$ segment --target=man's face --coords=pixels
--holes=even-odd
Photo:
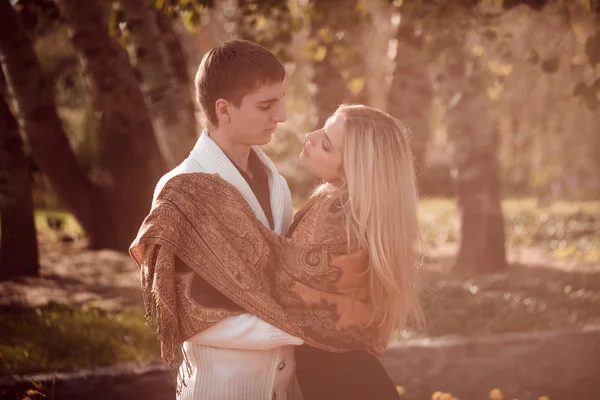
[[[263,145],[269,143],[278,123],[286,121],[286,116],[283,101],[285,90],[284,82],[280,82],[272,85],[262,86],[255,91],[243,97],[238,109],[234,106],[229,107],[231,120],[230,139],[234,141],[238,144],[249,145]]]

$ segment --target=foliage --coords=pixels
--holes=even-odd
[[[237,35],[243,39],[250,40],[260,44],[270,49],[283,62],[292,62],[294,59],[290,47],[294,33],[303,28],[303,23],[302,19],[292,13],[286,0],[273,0],[263,1],[241,0],[238,2],[237,23]]]
[[[566,75],[564,71],[571,68],[563,55],[570,53],[569,48],[559,52],[560,57],[549,55],[545,48],[554,48],[551,37],[546,33],[523,54],[518,50],[523,41],[507,30],[504,18],[516,18],[514,12],[524,9],[518,5],[528,4],[533,13],[541,14],[552,1],[407,0],[387,2],[397,7],[395,12],[411,15],[424,34],[430,70],[440,84],[452,71],[453,57],[460,54],[456,49],[464,44],[464,29],[475,29],[480,43],[472,49],[471,57],[481,60],[473,78],[495,103],[493,124],[500,126],[503,172],[508,193],[535,194],[547,192],[557,183],[568,186],[567,177],[576,176],[579,181],[578,187],[562,193],[573,198],[592,198],[600,193],[600,185],[596,181],[597,163],[592,162],[593,154],[580,156],[594,147],[590,143],[593,123],[589,117],[581,114],[581,104],[590,109],[595,108],[600,94],[600,74],[583,78],[577,70],[597,67],[600,57],[600,31],[583,40],[582,55],[586,67],[577,67]],[[243,0],[239,9],[219,9],[220,1],[194,0],[154,0],[154,7],[172,19],[181,18],[189,28],[198,32],[218,12],[227,13],[224,20],[237,26],[239,36],[257,41],[274,51],[283,60],[293,64],[292,70],[303,63],[322,60],[328,52],[334,54],[334,66],[342,72],[349,87],[357,94],[365,85],[364,51],[358,45],[362,26],[370,25],[372,16],[364,0],[356,1],[356,8],[340,5],[339,1],[327,2],[334,11],[324,21],[315,10],[315,2],[288,2],[277,0],[262,2]],[[57,77],[57,92],[63,99],[90,103],[83,95],[74,96],[69,93],[82,91],[78,70],[70,73],[61,72]],[[54,3],[47,0],[19,0],[23,18],[28,14],[55,16],[56,11],[43,11]],[[126,35],[126,25],[116,2],[111,23],[114,35]],[[569,102],[569,111],[580,128],[559,128],[563,107],[562,102]],[[94,150],[77,152],[85,168],[94,169]],[[540,102],[549,102],[545,108],[561,116],[547,119],[536,113],[534,106]],[[576,0],[596,15],[596,27],[599,23],[597,1]],[[572,17],[570,32],[562,32],[561,36],[578,35],[582,26]],[[443,86],[438,84],[436,96],[444,99],[446,106],[454,92],[445,95]],[[49,57],[48,71],[57,70],[52,64],[63,69],[64,56],[58,64]],[[533,148],[515,147],[514,143],[527,142],[536,137]],[[553,87],[557,97],[552,99],[542,92],[547,85]],[[536,171],[533,161],[539,159],[551,168]],[[88,132],[77,132],[93,139],[95,126],[88,124]],[[300,84],[308,91],[312,91],[303,73]],[[291,110],[290,115],[307,112],[306,104],[300,109]],[[52,54],[54,46],[39,46],[47,54]],[[315,24],[324,25],[312,34],[308,27]],[[528,73],[526,84],[514,78]],[[559,171],[565,165],[571,170],[565,175]],[[577,133],[577,140],[570,140],[572,129]],[[482,3],[496,5],[496,7],[479,8]],[[381,65],[382,79],[389,79],[382,74],[389,67]],[[533,93],[523,93],[527,87],[535,87]],[[568,152],[553,152],[554,147],[558,149],[568,148]],[[577,158],[577,163],[565,162],[572,157]],[[305,51],[299,51],[292,46],[303,46]],[[530,156],[533,151],[540,153],[538,158]],[[304,103],[310,99],[302,98],[294,101]],[[547,123],[553,125],[549,130],[543,126]],[[551,84],[561,77],[561,84]],[[93,160],[86,160],[86,151]],[[313,116],[307,115],[305,119],[314,120]],[[521,122],[514,121],[521,114]]]
[[[361,49],[359,45],[363,27],[370,24],[371,17],[369,9],[360,1],[346,2],[344,7],[338,2],[320,2],[316,0],[308,2],[304,11],[309,20],[309,24],[313,27],[306,47],[306,54],[312,61],[317,62],[323,61],[331,51],[330,59],[332,67],[340,71],[346,82],[350,91],[356,95],[363,89],[364,75],[364,62]]]
[[[73,238],[84,237],[84,231],[72,214],[61,210],[36,210],[34,219],[37,232],[43,235],[45,235],[52,239],[60,240],[63,233]],[[54,220],[60,221],[60,227],[51,227],[49,221]]]
[[[43,33],[51,29],[55,26],[56,22],[60,20],[60,13],[55,1],[51,0],[18,0],[14,2],[16,10],[20,12],[21,21],[25,29],[36,34]]]
[[[461,400],[456,397],[451,394],[453,393],[448,393],[439,391],[435,391],[431,396],[431,400]],[[489,400],[504,400],[504,396],[501,390],[497,388],[495,388],[489,391]],[[405,389],[401,386],[397,386],[397,390],[401,396],[405,393]],[[551,400],[546,396],[541,396],[536,400]],[[518,400],[517,398],[513,400]]]

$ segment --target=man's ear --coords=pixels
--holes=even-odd
[[[231,120],[229,109],[230,105],[228,101],[224,99],[221,98],[216,101],[215,104],[216,115],[219,122],[226,123],[230,122]]]

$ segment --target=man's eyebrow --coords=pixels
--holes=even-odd
[[[275,97],[258,101],[258,103],[267,103],[279,100],[285,96],[285,93],[282,93],[284,94],[280,97]]]

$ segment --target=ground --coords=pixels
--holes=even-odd
[[[451,202],[425,204],[423,232],[429,245],[429,257],[423,270],[424,282],[423,301],[427,322],[425,329],[398,332],[397,338],[452,335],[486,335],[500,332],[542,330],[600,322],[600,264],[597,259],[599,205],[587,208],[544,210],[536,209],[535,213],[521,203],[507,211],[508,251],[510,267],[501,274],[476,277],[463,277],[452,274],[451,267],[456,248]],[[41,276],[0,283],[0,339],[0,373],[48,371],[103,364],[132,359],[140,361],[158,359],[158,348],[152,330],[144,326],[143,310],[137,266],[127,254],[110,251],[87,251],[85,237],[67,242],[56,240],[66,233],[78,237],[66,227],[62,233],[40,228]],[[530,239],[525,238],[522,232],[529,232]],[[115,350],[106,354],[107,347]]]

